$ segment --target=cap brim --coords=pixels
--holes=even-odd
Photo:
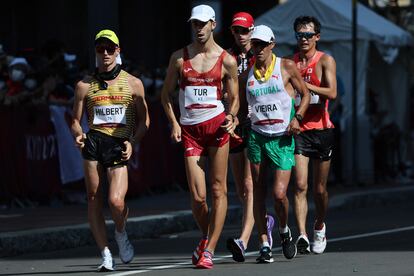
[[[214,18],[203,16],[199,15],[201,16],[195,15],[197,16],[193,16],[188,19],[188,23],[189,22],[192,20],[197,20],[203,22],[207,22],[211,20],[215,21],[214,20]]]
[[[110,39],[106,37],[100,37],[95,40],[95,44],[99,43],[97,42],[104,40],[102,41],[106,41],[112,43],[117,46],[119,46],[119,45]]]
[[[271,39],[265,38],[262,36],[253,36],[249,39],[252,40],[258,40],[269,43],[274,42],[274,39],[270,38]]]
[[[242,27],[247,29],[251,29],[253,26],[250,25],[249,27],[248,23],[247,25],[245,21],[237,21],[233,23],[232,23],[231,27],[235,26]]]

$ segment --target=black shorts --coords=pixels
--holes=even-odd
[[[124,138],[119,138],[107,135],[98,131],[91,130],[86,134],[87,138],[85,140],[85,145],[82,150],[82,155],[85,160],[97,161],[105,168],[123,165],[127,165],[128,161],[122,159],[122,153],[125,149],[124,141],[128,140]]]
[[[319,130],[310,130],[302,132],[299,135],[295,136],[295,154],[300,154],[313,159],[319,159],[323,161],[327,161],[332,159],[332,152],[334,147],[335,139],[334,128]]]

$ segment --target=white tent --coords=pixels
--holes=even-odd
[[[407,64],[408,56],[407,46],[414,44],[410,34],[359,3],[357,7],[358,21],[357,34],[358,40],[357,97],[358,139],[357,157],[359,164],[358,173],[359,180],[363,181],[372,179],[373,169],[372,145],[370,134],[373,126],[366,110],[368,102],[373,100],[367,97],[367,87],[375,91],[378,95],[378,101],[377,110],[387,115],[389,120],[397,123],[401,130],[406,130],[409,122],[408,113],[408,68]],[[352,0],[290,0],[273,8],[256,19],[255,25],[263,24],[272,28],[276,37],[276,52],[279,56],[292,54],[296,41],[294,36],[293,23],[296,17],[304,15],[309,15],[317,17],[322,25],[320,42],[318,48],[329,52],[335,59],[337,63],[337,74],[344,84],[344,95],[340,98],[344,108],[341,121],[343,155],[341,155],[343,175],[351,175],[352,165],[352,36]]]

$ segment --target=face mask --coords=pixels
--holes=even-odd
[[[29,78],[31,79],[26,79],[24,83],[24,84],[27,89],[31,90],[35,89],[37,85],[37,81],[35,79]]]
[[[22,81],[25,77],[25,73],[21,70],[16,69],[12,69],[10,76],[11,80],[15,82],[17,82]]]

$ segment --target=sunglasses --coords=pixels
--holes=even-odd
[[[253,40],[255,41],[251,41],[252,46],[256,48],[264,48],[268,46],[269,45],[271,44],[268,42],[263,41],[259,40]]]
[[[308,39],[312,38],[315,34],[316,36],[316,33],[310,32],[296,32],[295,35],[296,39],[299,40],[303,38]]]
[[[113,55],[117,48],[117,46],[113,45],[97,45],[95,48],[96,52],[100,54],[102,54],[106,51],[109,55]]]
[[[246,35],[247,34],[251,31],[250,30],[249,28],[237,27],[232,27],[232,31],[236,34]]]

